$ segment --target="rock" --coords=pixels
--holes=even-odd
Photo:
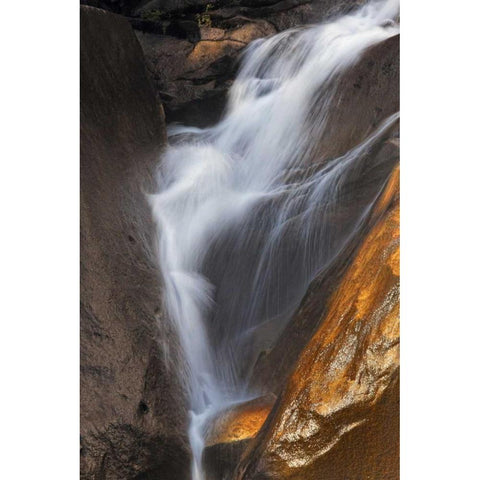
[[[236,72],[236,61],[242,49],[251,41],[275,33],[275,29],[267,22],[257,21],[253,23],[244,24],[229,31],[222,29],[207,27],[200,28],[201,40],[194,45],[189,41],[165,35],[161,36],[143,32],[136,32],[145,54],[148,68],[159,96],[164,101],[168,122],[178,121],[199,126],[205,126],[217,121],[224,107],[226,94]]]
[[[276,399],[275,395],[269,394],[234,406],[218,414],[211,422],[206,437],[206,445],[203,457],[204,467],[208,478],[217,479],[230,478],[245,448],[250,440],[255,437],[271,410]]]
[[[310,14],[311,12],[310,22],[318,22],[318,16],[326,18],[349,10],[357,5],[365,2],[361,0],[318,0],[314,2],[310,0],[233,0],[227,1],[205,0],[81,0],[81,3],[129,16],[138,17],[148,17],[153,13],[158,16],[183,17],[197,13],[207,13],[214,17],[230,18],[234,16],[246,16],[250,18],[265,18],[278,12],[288,12],[300,6],[311,5]]]
[[[271,410],[276,398],[274,394],[269,394],[238,404],[218,414],[211,422],[207,433],[205,442],[207,447],[221,443],[230,443],[252,438],[257,434]]]
[[[188,420],[185,395],[171,364],[181,365],[177,337],[167,322],[161,306],[161,286],[153,251],[154,229],[144,192],[152,188],[152,174],[166,140],[163,112],[147,76],[141,49],[128,22],[122,17],[89,7],[81,7],[81,222],[81,318],[80,329],[81,351],[81,479],[189,478],[190,453],[186,436]]]
[[[235,480],[265,479],[334,480],[353,478],[387,480],[399,478],[399,171],[397,167],[376,206],[373,213],[378,221],[365,239],[335,293],[330,300],[323,322],[304,350],[276,406],[260,432],[248,447],[234,475]]]
[[[139,6],[139,5],[146,0],[80,0],[80,4],[91,6],[109,11],[120,14],[127,15],[131,15]]]
[[[399,110],[399,35],[396,35],[368,49],[357,63],[342,76],[336,87],[336,94],[331,102],[334,107],[331,111],[323,136],[319,139],[318,162],[343,154],[358,144],[376,129],[382,121]]]

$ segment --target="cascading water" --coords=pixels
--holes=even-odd
[[[185,380],[190,395],[191,415],[189,434],[193,456],[192,476],[194,480],[203,480],[202,461],[205,427],[210,417],[223,408],[253,395],[246,387],[250,370],[265,342],[273,342],[297,307],[311,280],[330,263],[359,227],[368,212],[369,205],[358,207],[354,222],[339,226],[329,222],[349,179],[365,162],[370,148],[398,118],[396,114],[385,121],[373,135],[348,153],[321,166],[314,163],[321,149],[320,139],[329,114],[329,106],[338,76],[356,61],[365,49],[397,33],[398,0],[387,0],[368,4],[355,12],[324,24],[287,31],[266,39],[254,41],[246,51],[238,77],[232,87],[225,116],[215,127],[204,129],[177,127],[170,129],[170,146],[163,157],[158,177],[159,193],[150,197],[159,235],[159,261],[165,285],[165,307],[177,329],[186,360]]]

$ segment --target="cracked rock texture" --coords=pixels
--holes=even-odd
[[[399,171],[397,166],[375,207],[374,214],[376,223],[363,242],[336,291],[329,301],[325,316],[321,325],[303,350],[295,369],[273,410],[257,437],[250,443],[236,471],[235,480],[285,479],[298,480],[335,480],[349,478],[387,480],[399,479]],[[315,303],[315,295],[309,298]]]
[[[147,76],[140,46],[128,22],[123,17],[90,7],[81,7],[81,20],[81,307],[80,330],[81,352],[81,442],[80,459],[82,479],[108,480],[127,479],[188,479],[190,456],[186,435],[188,419],[184,394],[171,363],[180,364],[176,337],[166,321],[161,305],[161,288],[153,253],[154,230],[144,192],[151,188],[151,175],[166,140],[163,114]]]

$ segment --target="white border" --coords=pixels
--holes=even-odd
[[[479,478],[477,462],[479,423],[477,385],[479,376],[478,341],[480,310],[476,303],[479,285],[478,236],[478,178],[480,157],[477,145],[480,78],[479,73],[479,3],[472,1],[462,2],[402,0],[401,9],[401,340],[401,479],[408,480]]]
[[[79,427],[79,178],[79,54],[79,17],[77,0],[14,2],[3,6],[3,21],[0,29],[1,63],[2,67],[0,95],[2,123],[0,190],[2,305],[0,345],[1,396],[2,479],[70,479],[78,477]]]

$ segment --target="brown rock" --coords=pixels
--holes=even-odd
[[[254,399],[234,406],[223,412],[220,412],[211,423],[205,441],[207,447],[219,443],[229,443],[252,438],[257,434],[271,410],[276,399],[275,395],[269,394]]]
[[[264,427],[245,453],[234,478],[239,480],[276,478],[303,480],[338,480],[348,478],[395,479],[399,477],[399,427],[398,422],[399,380],[399,178],[397,167],[374,210],[378,221],[364,241],[335,294],[330,299],[325,319],[304,350],[280,399]]]
[[[179,121],[204,126],[212,123],[218,119],[223,109],[228,88],[232,83],[236,70],[236,61],[242,49],[251,41],[275,33],[275,29],[267,22],[259,20],[237,26],[228,30],[218,28],[204,27],[200,28],[201,40],[193,45],[189,41],[168,36],[142,32],[136,32],[145,54],[149,71],[159,96],[165,103],[168,121]]]
[[[174,478],[188,478],[190,453],[185,435],[188,419],[185,399],[174,370],[169,367],[168,357],[180,365],[176,337],[166,321],[161,306],[161,287],[153,252],[154,230],[144,192],[151,188],[152,173],[165,142],[165,127],[162,109],[147,78],[141,49],[127,21],[122,17],[89,7],[81,7],[81,328],[81,479],[93,479]]]
[[[206,445],[203,456],[203,462],[208,478],[216,479],[231,478],[235,468],[248,442],[257,435],[270,412],[276,399],[275,395],[269,394],[232,407],[218,414],[212,421],[206,435]]]
[[[319,141],[318,162],[341,155],[357,145],[376,129],[380,123],[394,113],[399,112],[399,34],[368,49],[354,66],[350,69],[340,78],[336,87],[336,93],[332,101],[329,117],[324,132]]]

